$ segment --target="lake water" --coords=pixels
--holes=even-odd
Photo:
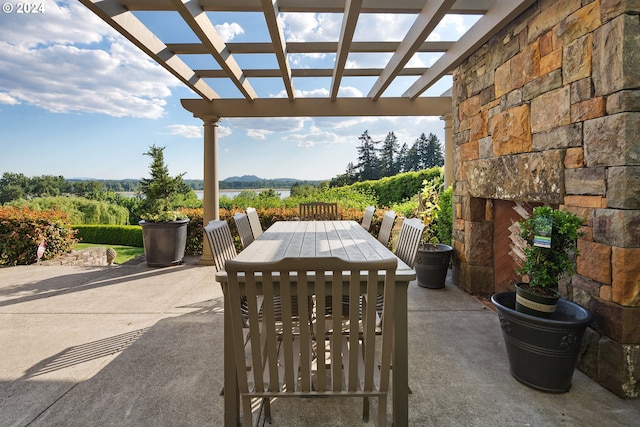
[[[229,198],[233,198],[242,192],[239,190],[230,190],[224,189],[226,190],[220,190],[220,196],[225,196]],[[281,195],[281,200],[290,196],[290,190],[286,189],[274,190]],[[194,190],[198,198],[201,200],[203,199],[203,190]],[[135,193],[131,192],[119,192],[121,194],[128,197],[132,197]],[[259,193],[263,190],[257,189],[255,190],[249,190]]]
[[[233,198],[239,194],[240,194],[241,190],[230,190],[224,189],[226,190],[220,190],[220,196],[225,196],[229,198]],[[290,190],[275,190],[275,192],[280,194],[282,200],[283,199],[290,196]],[[203,190],[195,190],[196,193],[199,199],[203,198]],[[255,191],[256,193],[260,193],[260,189],[252,190],[251,189],[248,191]]]

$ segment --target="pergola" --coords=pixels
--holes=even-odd
[[[220,217],[218,208],[217,123],[221,118],[343,116],[440,116],[445,122],[445,183],[452,183],[452,99],[450,90],[439,96],[423,96],[427,90],[452,71],[502,28],[532,4],[535,0],[79,0],[87,7],[181,81],[201,98],[182,100],[182,106],[204,122],[204,222]],[[342,23],[338,40],[297,42],[285,39],[281,17],[282,13],[328,13],[341,15]],[[270,40],[238,43],[225,42],[210,18],[221,11],[263,15]],[[357,25],[363,14],[413,15],[415,19],[401,41],[376,41],[373,33],[370,41],[353,40]],[[456,41],[433,41],[427,40],[445,16],[451,14],[478,15],[478,21]],[[191,30],[190,38],[184,42],[167,41],[143,22],[150,12],[163,13]],[[303,78],[323,78],[330,81],[327,98],[297,97],[293,80]],[[327,54],[334,55],[333,68],[294,68],[290,57],[296,54]],[[340,89],[343,78],[376,78],[366,97],[341,97]],[[257,79],[280,78],[286,93],[286,98],[259,97],[254,87]],[[383,53],[385,64],[380,68],[352,68],[347,66],[350,54]],[[237,61],[242,55],[267,55],[278,68],[241,68]],[[188,56],[204,55],[212,57],[218,66],[207,69],[196,69],[187,65]],[[385,92],[398,77],[415,79],[401,96],[384,96]],[[417,54],[440,53],[439,58],[429,67],[409,67],[410,60]],[[221,96],[215,91],[224,79],[237,89],[232,96]],[[211,258],[206,252],[202,259]]]

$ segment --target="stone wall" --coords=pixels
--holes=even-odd
[[[49,265],[61,265],[84,266],[104,266],[108,265],[106,252],[107,248],[105,247],[93,247],[80,250],[74,250],[50,260],[42,261],[39,264],[44,266]]]
[[[548,204],[572,211],[585,218],[584,237],[577,242],[581,253],[577,260],[577,274],[561,285],[562,295],[588,308],[595,316],[586,337],[580,368],[609,389],[623,397],[638,397],[640,393],[640,197],[640,0],[539,0],[477,51],[454,72],[454,229],[453,244],[455,251],[454,280],[468,292],[489,294],[495,291],[494,234],[510,226],[494,222],[494,203],[511,200],[519,205]]]

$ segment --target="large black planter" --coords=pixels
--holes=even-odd
[[[453,250],[451,246],[440,244],[436,244],[434,249],[424,249],[420,247],[417,252],[414,265],[416,273],[418,285],[422,287],[434,289],[440,288],[444,288],[448,269]]]
[[[560,299],[555,313],[549,318],[543,318],[515,311],[515,292],[503,292],[492,295],[491,300],[497,309],[509,359],[511,374],[518,380],[525,384],[540,390],[559,393],[569,391],[573,374],[579,353],[584,332],[591,319],[589,311],[571,301]]]
[[[138,223],[142,226],[143,234],[143,240],[146,262],[149,267],[165,267],[182,262],[184,255],[186,245],[187,229],[189,219],[166,222],[151,222],[141,221]]]

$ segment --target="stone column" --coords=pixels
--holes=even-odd
[[[453,182],[453,142],[452,119],[452,113],[448,113],[440,117],[441,120],[444,120],[445,124],[444,158],[444,185],[445,189],[449,187]]]
[[[203,226],[207,225],[210,220],[219,220],[219,195],[218,172],[218,151],[217,130],[219,118],[215,119],[204,119],[204,171],[203,178],[204,182],[203,201],[204,210],[203,215]],[[211,251],[205,236],[203,236],[203,254],[200,260],[200,264],[205,264],[209,265],[213,264],[213,259]]]

